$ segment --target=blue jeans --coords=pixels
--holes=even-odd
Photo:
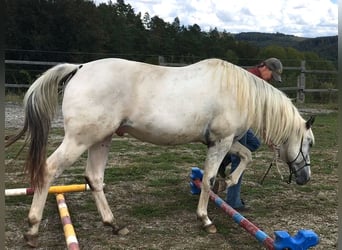
[[[237,184],[233,186],[227,188],[227,195],[226,200],[229,205],[234,208],[240,208],[244,206],[241,199],[240,195],[241,189],[242,175],[241,175]],[[241,144],[245,146],[252,152],[256,151],[260,146],[260,140],[256,137],[251,129],[249,129],[246,133],[239,141]],[[239,156],[228,153],[227,153],[220,166],[219,170],[220,176],[224,176],[223,172],[224,173],[226,167],[230,162],[231,164],[231,168],[230,173],[232,173],[238,166],[240,162],[240,158]]]

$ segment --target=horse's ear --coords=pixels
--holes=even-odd
[[[311,128],[311,127],[315,120],[315,118],[316,117],[312,116],[307,120],[306,125],[306,127],[307,129]]]

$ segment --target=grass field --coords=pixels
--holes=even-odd
[[[209,235],[202,229],[200,221],[196,220],[196,211],[198,196],[190,194],[189,177],[192,165],[202,167],[205,158],[206,146],[199,144],[192,144],[170,147],[162,147],[140,142],[130,137],[113,137],[108,166],[105,173],[106,195],[111,208],[120,223],[126,224],[130,231],[128,236],[114,236],[110,229],[103,226],[90,192],[64,194],[81,248],[83,249],[265,249],[259,243],[212,203],[209,204],[209,215],[217,226],[218,234]],[[336,249],[337,235],[337,187],[338,183],[337,170],[337,112],[317,115],[313,130],[316,138],[316,143],[311,152],[312,172],[312,179],[306,186],[298,186],[293,183],[287,185],[288,169],[284,164],[280,169],[285,179],[283,182],[276,168],[271,169],[262,186],[260,181],[273,157],[267,146],[263,146],[255,153],[252,167],[245,172],[242,190],[242,197],[253,209],[243,215],[273,237],[274,230],[286,230],[294,235],[300,228],[312,229],[320,236],[321,242],[315,249]],[[32,197],[26,196],[6,197],[6,249],[28,249],[21,235],[27,230],[27,217]],[[54,195],[49,195],[44,212],[43,220],[40,228],[39,249],[67,249]],[[25,151],[15,158],[24,141],[20,141],[5,151],[6,163],[6,188],[28,187],[28,183],[22,169],[25,156]],[[60,178],[54,184],[84,183],[84,169],[86,158],[86,153],[70,168],[66,170]],[[49,147],[50,153],[58,146],[63,137],[63,129],[54,127],[51,133]],[[16,129],[6,128],[5,134],[11,134]]]

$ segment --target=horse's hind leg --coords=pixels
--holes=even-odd
[[[226,183],[228,187],[232,186],[237,184],[240,177],[246,168],[251,164],[252,160],[252,155],[250,150],[249,149],[238,142],[235,142],[232,146],[230,150],[231,153],[239,155],[240,159],[240,162],[238,166],[226,179]]]
[[[98,211],[100,214],[104,225],[108,225],[112,227],[115,234],[125,235],[129,231],[124,227],[120,227],[117,225],[112,212],[109,206],[103,190],[104,177],[104,173],[105,167],[107,163],[109,149],[112,136],[108,136],[105,140],[90,147],[88,151],[88,158],[86,170],[86,178],[92,190],[92,193],[95,200]]]
[[[46,164],[44,180],[44,183],[41,190],[36,190],[34,194],[31,206],[28,217],[28,220],[30,227],[27,233],[24,234],[24,237],[28,245],[32,247],[38,247],[38,231],[47,197],[48,193],[48,190],[56,175],[59,175],[65,168],[69,166],[75,161],[79,158],[79,157],[87,148],[83,145],[76,144],[64,139],[62,143],[52,155],[47,159]]]

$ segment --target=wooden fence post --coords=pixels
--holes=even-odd
[[[297,95],[297,102],[302,103],[304,103],[305,99],[305,60],[301,61],[301,72],[297,80],[297,88],[298,86]]]

